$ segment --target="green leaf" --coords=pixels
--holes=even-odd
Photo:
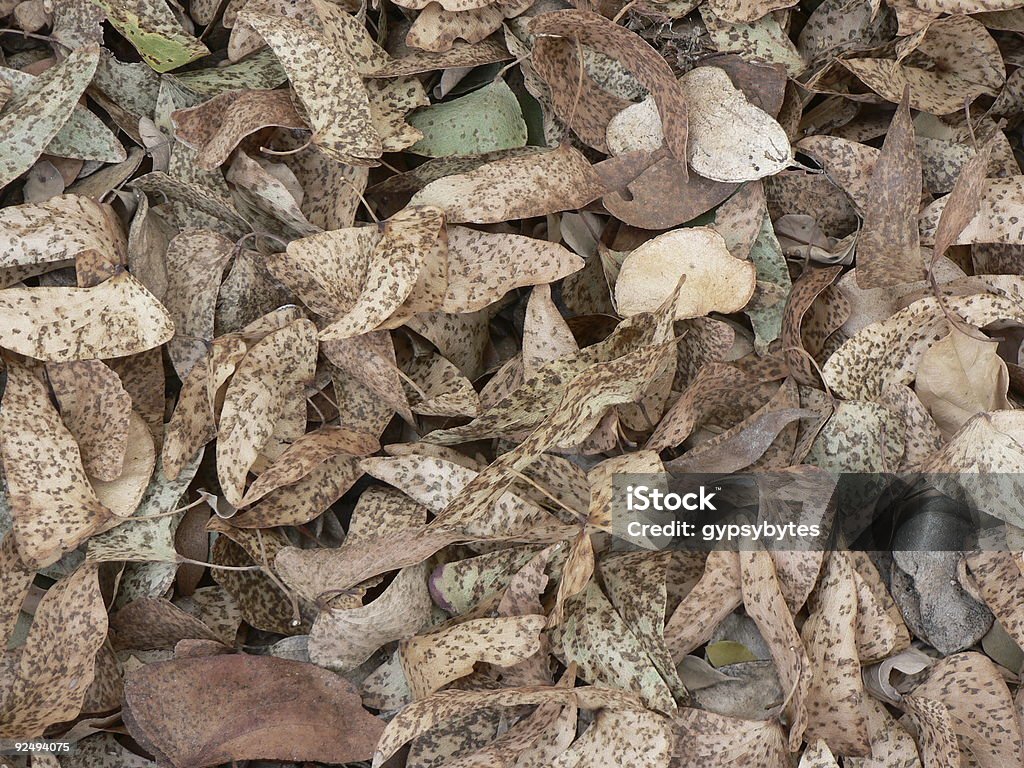
[[[83,106],[76,103],[68,119],[45,148],[45,153],[59,157],[98,161],[106,163],[123,162],[127,156],[124,148],[110,129],[94,114]],[[0,77],[12,87],[12,99],[26,98],[39,88],[39,77],[14,69],[0,67]]]
[[[408,122],[425,134],[409,151],[432,157],[476,154],[526,146],[527,126],[518,100],[504,80],[499,79],[486,86],[454,100],[433,105],[422,109],[409,116]]]
[[[743,662],[756,661],[757,657],[742,643],[727,640],[709,644],[706,649],[706,655],[709,662],[717,668]]]
[[[287,76],[276,56],[268,49],[263,49],[239,62],[220,67],[198,69],[178,74],[169,75],[167,79],[198,97],[201,102],[229,90],[272,89],[278,87],[287,80]]]
[[[145,61],[156,71],[162,73],[175,69],[210,54],[209,49],[200,41],[186,33],[164,0],[92,0],[106,11],[108,20],[136,49]]]
[[[781,332],[783,315],[792,284],[787,264],[780,245],[775,235],[770,217],[766,213],[759,232],[750,252],[750,258],[756,266],[757,287],[752,302],[744,311],[749,316],[755,336],[755,347],[762,355],[771,342],[779,338]]]

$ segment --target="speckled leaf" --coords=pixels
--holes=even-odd
[[[246,477],[257,456],[270,436],[289,399],[300,396],[305,386],[313,380],[317,348],[314,325],[309,320],[300,320],[272,333],[252,347],[238,365],[225,394],[218,433],[217,472],[226,499],[235,506],[239,506],[244,494]]]
[[[348,671],[363,663],[379,648],[387,643],[411,637],[426,625],[430,617],[431,603],[426,583],[427,569],[422,565],[403,568],[381,595],[367,605],[357,608],[323,611],[316,620],[310,633],[309,651],[311,660],[318,665],[339,671]]]
[[[910,87],[910,107],[937,115],[945,115],[963,108],[965,101],[969,102],[983,94],[996,95],[1006,78],[996,42],[981,23],[967,16],[954,16],[933,21],[918,33],[905,39],[897,49],[898,59],[878,58],[858,58],[840,59],[841,63],[874,91],[892,103],[900,103],[906,87]],[[915,66],[913,62],[925,59],[934,64],[926,68]],[[910,53],[916,53],[924,58],[916,59]]]
[[[382,153],[381,138],[374,129],[367,94],[352,62],[344,52],[336,49],[320,32],[296,19],[244,11],[239,16],[239,20],[253,27],[269,44],[288,73],[292,87],[305,108],[307,117],[314,132],[314,143],[337,160],[359,165],[368,165]]]
[[[0,187],[8,184],[31,167],[69,119],[75,106],[92,79],[99,61],[98,47],[92,46],[73,51],[62,63],[47,70],[33,80],[29,89],[6,102],[0,113]]]
[[[776,768],[788,764],[788,758],[785,731],[774,720],[756,721],[743,720],[697,709],[686,708],[680,710],[674,721],[675,744],[672,765],[681,768],[725,768],[736,765],[743,765],[752,768]]]
[[[557,35],[578,41],[616,60],[627,70],[652,94],[660,115],[665,144],[672,156],[679,161],[685,162],[687,158],[687,98],[668,65],[643,39],[596,13],[580,10],[566,10],[537,15],[530,21],[529,30],[533,35]]]
[[[132,401],[117,374],[100,360],[88,360],[63,363],[51,363],[46,366],[47,377],[56,398],[63,422],[78,444],[84,469],[91,476],[100,480],[113,480],[121,474],[125,458]]]
[[[281,90],[230,90],[194,107],[175,111],[172,115],[175,127],[175,138],[199,151],[195,161],[201,169],[211,170],[226,162],[233,149],[247,136],[269,126],[278,126],[290,128],[304,128],[305,124],[297,112],[287,91]]]
[[[492,161],[468,172],[444,177],[431,182],[413,196],[411,204],[441,207],[450,223],[493,223],[544,215],[548,213],[581,207],[604,193],[600,179],[587,160],[577,150],[562,144],[557,150]]]
[[[618,614],[596,584],[590,583],[580,594],[568,599],[564,623],[561,629],[561,643],[567,660],[578,663],[581,676],[593,684],[629,691],[639,695],[650,708],[670,714],[677,708],[671,692],[640,641]]]
[[[414,698],[424,698],[451,682],[472,672],[476,663],[484,662],[501,667],[509,667],[530,657],[541,648],[539,636],[547,621],[546,617],[541,615],[471,619],[450,627],[404,640],[399,647],[399,655],[405,675]]]
[[[62,195],[43,202],[7,207],[0,214],[0,266],[6,267],[67,260],[85,251],[95,250],[113,265],[121,263],[126,259],[127,245],[123,231],[109,207],[101,205],[88,198],[75,195]]]
[[[842,397],[870,399],[879,395],[887,382],[909,384],[916,374],[920,361],[929,347],[949,333],[948,322],[937,300],[929,297],[917,301],[883,321],[867,326],[841,345],[823,366],[824,378],[829,387]],[[979,327],[1004,319],[1024,322],[1024,314],[1017,303],[1001,296],[990,294],[978,294],[962,297],[946,297],[946,307],[970,324]]]
[[[911,691],[915,699],[931,699],[948,711],[950,724],[964,752],[969,754],[979,768],[998,768],[1012,763],[1020,757],[1022,746],[1020,726],[1016,720],[1010,694],[998,668],[991,660],[981,654],[969,652],[956,654],[937,661],[928,671],[925,680]]]
[[[125,150],[112,131],[93,113],[80,104],[75,104],[66,120],[46,146],[45,153],[62,158],[73,158],[106,162],[120,162],[126,158]],[[15,69],[0,66],[0,80],[10,87],[10,93],[5,101],[26,100],[42,83],[37,82],[38,76]],[[99,78],[99,68],[96,74]]]
[[[905,96],[900,102],[871,175],[871,193],[865,204],[864,219],[856,247],[857,283],[862,288],[890,287],[921,280],[925,277],[925,267],[920,248],[918,227],[916,219],[921,195],[922,174],[909,107],[909,97]]]
[[[39,603],[19,657],[13,659],[0,690],[0,736],[7,738],[41,738],[46,727],[74,719],[79,712],[95,671],[95,657],[107,635],[107,615],[97,576],[97,566],[84,565],[49,589]]]
[[[92,0],[104,9],[107,19],[136,49],[142,57],[155,71],[163,73],[183,66],[210,53],[209,49],[200,41],[186,33],[163,0]]]
[[[806,737],[809,742],[821,738],[836,753],[854,756],[868,754],[870,750],[868,724],[862,701],[865,696],[856,641],[857,593],[854,572],[846,552],[833,550],[828,556],[825,568],[813,599],[814,608],[800,630],[810,663],[810,682],[807,692],[808,723]]]
[[[38,567],[52,563],[104,526],[113,514],[98,499],[83,469],[79,449],[54,408],[38,372],[29,367],[8,361],[7,384],[0,407],[0,444],[7,483],[9,503],[14,520],[13,530],[21,558],[26,564]],[[39,466],[49,467],[48,473],[40,473]]]
[[[234,244],[223,236],[210,230],[188,229],[178,234],[169,244],[165,256],[168,285],[164,304],[175,327],[175,335],[168,343],[168,354],[180,378],[184,381],[193,366],[204,356],[214,334],[214,313],[223,270],[234,251]]]
[[[767,644],[776,667],[783,690],[790,692],[786,710],[790,722],[788,743],[792,752],[799,747],[808,724],[807,701],[811,679],[810,662],[781,591],[771,555],[763,550],[751,552],[740,552],[743,603],[748,614],[756,623]]]
[[[464,227],[454,226],[448,228],[448,286],[443,307],[445,312],[469,312],[478,310],[498,300],[509,291],[521,287],[553,282],[581,269],[583,260],[558,244],[513,234],[485,232]]]

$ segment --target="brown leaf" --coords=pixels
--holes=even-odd
[[[145,665],[127,675],[125,685],[125,720],[133,737],[162,759],[175,766],[201,766],[256,759],[342,763],[369,759],[384,723],[364,711],[353,685],[334,674],[309,664],[276,658],[240,655],[221,656],[185,658]]]
[[[536,15],[530,22],[530,32],[535,35],[555,35],[576,40],[620,62],[652,95],[658,107],[666,146],[674,158],[682,164],[687,161],[687,104],[685,96],[667,63],[646,43],[638,36],[595,13],[579,10],[565,10]],[[686,171],[683,165],[682,176],[686,179]]]
[[[910,116],[909,87],[896,112],[871,175],[871,194],[866,201],[863,225],[857,241],[857,280],[860,287],[866,289],[893,286],[917,281],[925,278],[925,267],[920,249],[917,221],[922,179],[921,165],[916,146],[914,127]]]

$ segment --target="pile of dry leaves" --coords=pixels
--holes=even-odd
[[[776,471],[809,482],[835,472],[1024,473],[1024,178],[1018,160],[1024,106],[1024,0],[578,0],[393,0],[191,0],[0,0],[0,188],[0,342],[4,373],[0,436],[5,491],[0,506],[0,739],[65,741],[69,750],[3,757],[8,766],[119,767],[357,763],[391,767],[1004,768],[1022,765],[1024,641],[1024,505],[996,505],[1009,546],[962,552],[944,545],[941,514],[906,534],[922,546],[898,551],[624,551],[613,534],[612,478],[619,473]]]

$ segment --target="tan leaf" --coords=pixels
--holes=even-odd
[[[700,317],[715,311],[730,313],[743,308],[753,294],[756,281],[756,271],[753,263],[733,257],[720,234],[705,226],[675,230],[652,239],[631,252],[624,262],[615,285],[615,300],[619,313],[626,316],[657,309],[678,288],[679,294],[676,306],[676,319]]]
[[[817,588],[814,609],[800,630],[811,666],[807,700],[808,721],[807,740],[822,739],[834,752],[855,757],[870,753],[867,717],[863,707],[864,687],[862,682],[856,635],[857,625],[857,591],[853,568],[845,551],[834,551],[829,554],[822,578]]]
[[[0,214],[0,266],[6,267],[47,262],[57,262],[72,258],[85,251],[96,250],[112,263],[122,263],[125,259],[127,244],[124,234],[111,209],[88,198],[75,195],[61,195],[42,202],[7,207]]]
[[[367,94],[352,62],[344,52],[336,49],[322,33],[296,19],[243,10],[237,18],[250,26],[266,40],[289,75],[292,87],[304,107],[313,132],[313,141],[325,152],[340,161],[358,165],[369,165],[382,154],[381,139],[374,129]]]
[[[338,676],[308,663],[260,656],[231,654],[208,657],[183,658],[146,665],[127,674],[125,689],[125,718],[132,736],[150,752],[173,765],[193,765],[261,759],[344,763],[368,759],[384,724],[362,708],[354,686]]]
[[[28,565],[38,568],[55,562],[61,555],[73,549],[108,522],[113,514],[99,501],[83,469],[79,450],[72,435],[62,423],[36,370],[9,360],[7,384],[0,407],[0,443],[12,515],[14,519],[13,529],[21,559]]]
[[[546,617],[539,615],[472,619],[448,628],[404,640],[399,647],[400,660],[414,698],[423,698],[451,682],[470,673],[477,662],[484,662],[503,667],[509,667],[530,657],[540,649],[539,635],[546,622]]]
[[[138,281],[125,271],[93,288],[40,287],[36,288],[8,288],[0,293],[0,333],[4,339],[2,346],[30,357],[51,362],[63,362],[124,356],[142,352],[168,341],[174,333],[173,324],[166,310]]]
[[[447,221],[454,223],[493,223],[544,215],[558,211],[580,208],[603,194],[604,190],[597,174],[581,153],[566,144],[554,150],[519,157],[514,156],[489,162],[471,171],[441,178],[429,183],[412,197],[410,205],[437,206],[444,211]]]
[[[3,659],[11,664],[0,689],[0,735],[6,738],[39,738],[47,727],[74,719],[79,713],[85,695],[94,676],[96,655],[107,635],[107,615],[97,576],[97,565],[84,565],[49,589],[36,608],[35,616],[19,655]]]
[[[46,366],[47,377],[56,397],[63,422],[78,444],[84,469],[91,476],[100,480],[113,480],[121,474],[125,458],[132,405],[132,398],[124,388],[118,375],[100,360],[89,360],[63,363],[51,363]]]
[[[362,664],[379,648],[387,643],[411,637],[425,626],[430,616],[431,602],[426,583],[426,567],[420,565],[403,568],[379,597],[362,607],[337,610],[327,609],[317,618],[310,633],[309,646],[310,659],[316,664],[338,671],[348,671]]]
[[[952,327],[949,335],[932,345],[921,358],[915,380],[915,391],[936,422],[948,438],[977,413],[1011,408],[1006,396],[1009,380],[1006,364],[996,353],[997,341],[980,341]]]
[[[254,345],[241,360],[225,393],[218,433],[217,469],[221,487],[228,501],[236,507],[240,505],[248,472],[269,437],[290,398],[303,397],[304,387],[313,380],[317,347],[314,326],[309,320],[299,320],[271,334]]]

